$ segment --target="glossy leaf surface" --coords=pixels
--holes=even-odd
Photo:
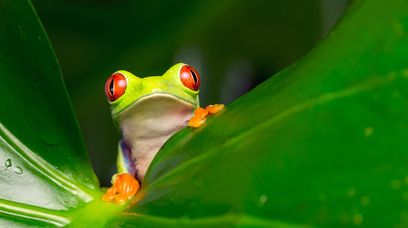
[[[359,0],[355,2],[338,25],[323,42],[299,62],[279,73],[249,93],[232,103],[222,115],[211,119],[206,127],[198,130],[185,130],[169,141],[152,165],[145,182],[144,197],[130,211],[137,214],[147,214],[151,217],[164,217],[173,222],[177,219],[192,227],[199,221],[210,222],[222,227],[226,224],[244,226],[272,226],[276,221],[288,226],[297,225],[359,225],[374,226],[407,225],[408,168],[407,164],[408,132],[408,67],[407,63],[408,45],[408,5],[406,1]],[[133,221],[145,223],[144,217],[134,215]],[[159,225],[163,220],[155,220]]]
[[[67,215],[69,210],[82,207],[100,194],[97,180],[90,165],[64,84],[63,84],[58,64],[46,35],[29,1],[13,1],[1,0],[0,5],[0,74],[1,78],[0,93],[0,147],[0,226],[19,225],[23,223],[34,225],[61,225],[70,223],[71,218]]]

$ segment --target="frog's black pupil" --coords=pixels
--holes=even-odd
[[[193,77],[195,85],[196,83],[197,85],[197,80],[198,82],[197,77],[194,71],[190,69],[190,71]]]
[[[109,91],[111,95],[112,96],[113,96],[114,90],[114,80],[112,77],[112,81],[111,79],[109,87]]]

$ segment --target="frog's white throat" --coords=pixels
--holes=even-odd
[[[132,104],[125,110],[121,113],[119,121],[119,126],[122,132],[122,137],[125,143],[131,148],[133,161],[135,161],[135,165],[137,176],[140,180],[143,180],[148,167],[156,154],[161,147],[167,140],[171,136],[186,125],[188,121],[191,117],[196,106],[172,95],[156,93],[151,95],[141,98]]]

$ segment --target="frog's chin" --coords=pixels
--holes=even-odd
[[[121,112],[118,120],[118,124],[121,130],[123,139],[131,149],[133,158],[136,162],[135,166],[139,179],[143,178],[150,163],[161,146],[175,133],[185,126],[191,117],[196,106],[177,97],[166,94],[154,94],[139,99]]]

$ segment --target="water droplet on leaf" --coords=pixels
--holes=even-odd
[[[12,164],[11,159],[7,159],[5,162],[6,169],[12,166]]]
[[[23,170],[20,166],[16,166],[14,169],[14,172],[18,175],[22,175],[23,174]]]

